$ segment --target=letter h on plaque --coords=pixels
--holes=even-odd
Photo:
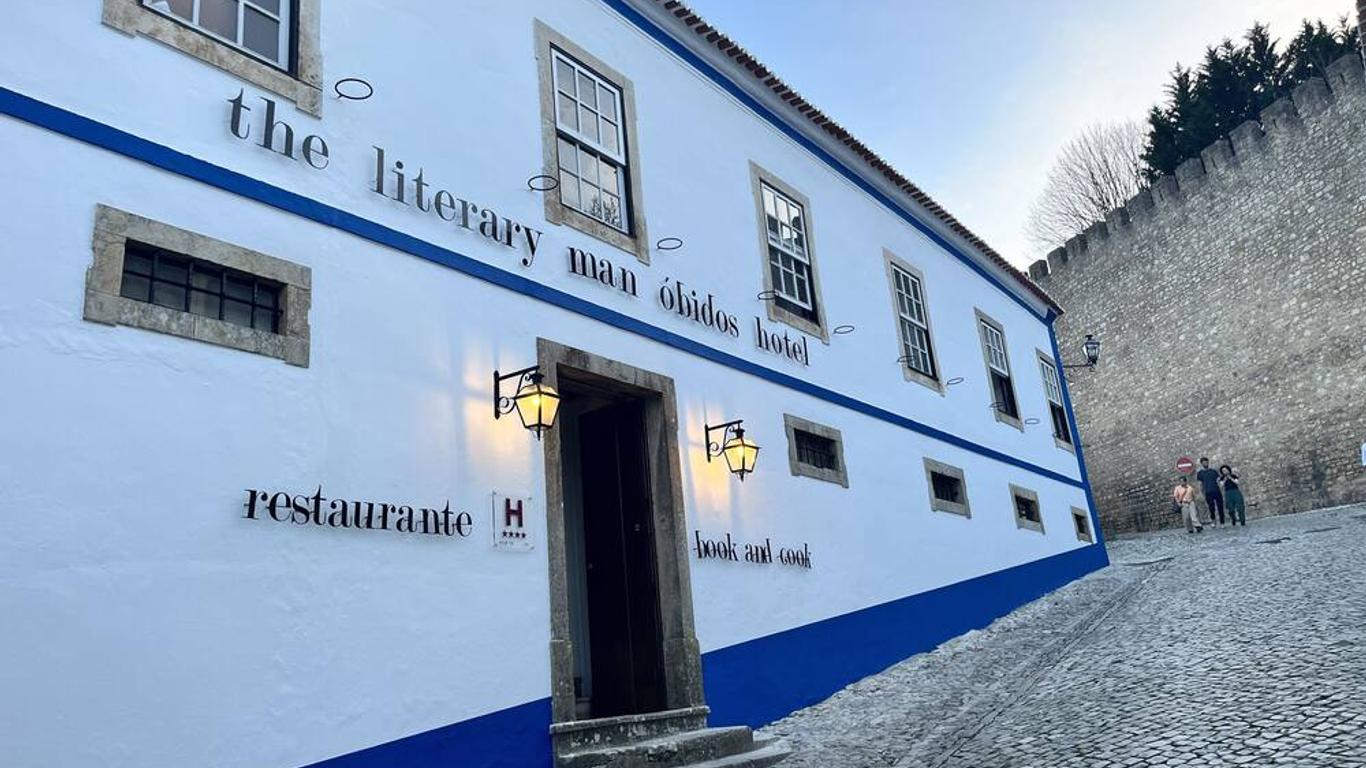
[[[530,551],[533,547],[533,530],[527,523],[533,512],[530,497],[508,495],[495,492],[492,495],[492,519],[493,545],[496,550],[511,551]]]

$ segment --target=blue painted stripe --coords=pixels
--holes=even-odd
[[[1097,544],[706,653],[702,657],[705,690],[711,711],[710,725],[762,726],[821,700],[856,681],[971,630],[985,626],[1014,609],[1107,564],[1104,547]],[[548,732],[552,711],[546,698],[316,763],[305,768],[443,768],[450,765],[465,768],[546,768],[552,762]]]
[[[703,659],[704,684],[713,725],[746,725],[757,728],[822,700],[854,682],[973,629],[981,628],[1012,610],[1109,563],[1103,547],[1097,543],[1054,556],[704,654]]]
[[[551,701],[548,697],[337,757],[310,764],[307,768],[455,768],[550,768],[552,761],[549,727],[551,722]]]
[[[1083,444],[1073,409],[1068,382],[1062,364],[1062,359],[1056,335],[1055,323],[1058,316],[1050,312],[1047,321],[1053,356],[1058,369],[1063,399],[1078,463],[1078,467],[1092,522],[1092,532],[1096,543],[1103,547],[1104,538],[1085,460]]]
[[[1012,300],[1041,321],[1046,321],[1046,317],[1005,285],[994,275],[935,230],[919,216],[876,188],[863,176],[826,151],[787,121],[766,107],[729,78],[623,0],[602,0],[606,5],[735,98],[775,128],[806,149],[824,163],[882,204],[891,212],[914,227],[966,265]]]
[[[998,461],[1068,485],[1081,487],[1081,481],[865,402],[747,360],[543,284],[356,215],[197,158],[5,88],[0,88],[0,113],[119,154],[374,242],[448,267],[472,277],[663,344],[707,360]]]

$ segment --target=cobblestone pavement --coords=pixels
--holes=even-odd
[[[1236,529],[1208,527],[1202,535],[1171,531],[1120,539],[1109,544],[1112,566],[1030,604],[992,624],[886,670],[764,729],[787,740],[797,750],[783,768],[895,767],[920,768],[1215,766],[1366,766],[1366,505],[1255,521]]]

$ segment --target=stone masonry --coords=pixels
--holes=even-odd
[[[1366,501],[1366,470],[1361,465],[1366,429],[1366,94],[1361,58],[1352,54],[1330,66],[1328,81],[1312,79],[1244,124],[1138,196],[1030,268],[1030,275],[1068,310],[1056,325],[1063,356],[1078,353],[1085,333],[1095,334],[1104,344],[1100,367],[1070,376],[1078,424],[1103,526],[1109,532],[1172,526],[1181,522],[1170,510],[1169,492],[1177,477],[1175,461],[1183,455],[1231,464],[1242,477],[1250,517]]]

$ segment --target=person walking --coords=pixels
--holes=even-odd
[[[1245,501],[1239,483],[1239,478],[1228,464],[1220,466],[1219,473],[1223,486],[1224,501],[1228,511],[1230,523],[1235,526],[1240,523],[1246,528],[1245,507]]]
[[[1197,472],[1196,479],[1200,482],[1202,491],[1204,495],[1212,525],[1216,523],[1223,526],[1225,519],[1225,512],[1224,499],[1220,490],[1219,481],[1220,476],[1219,472],[1211,468],[1209,459],[1202,457],[1200,463],[1202,469]]]
[[[1203,528],[1195,504],[1195,489],[1189,482],[1187,477],[1183,475],[1173,490],[1172,497],[1174,504],[1178,506],[1189,533],[1195,533],[1202,532]]]

